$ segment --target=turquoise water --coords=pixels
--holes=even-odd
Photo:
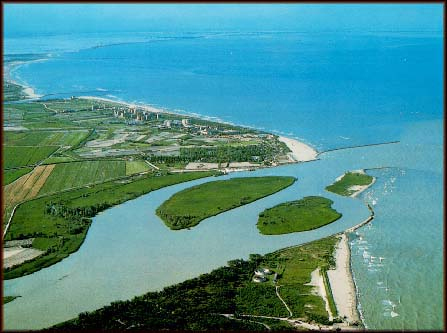
[[[41,328],[72,317],[81,311],[91,310],[118,299],[124,299],[192,277],[224,264],[228,260],[309,241],[341,231],[364,220],[369,213],[361,200],[343,198],[324,192],[324,187],[345,171],[371,167],[370,173],[377,177],[377,183],[360,198],[374,205],[376,217],[372,224],[358,230],[351,238],[353,269],[359,294],[360,310],[368,329],[442,329],[443,191],[442,38],[430,35],[406,34],[286,34],[268,33],[245,35],[235,34],[180,36],[123,44],[117,42],[129,40],[129,36],[113,37],[116,45],[79,50],[86,46],[93,46],[98,40],[79,37],[80,45],[60,46],[59,50],[72,50],[52,56],[49,61],[20,66],[13,74],[43,94],[79,95],[86,91],[99,96],[147,103],[191,113],[196,113],[240,124],[249,125],[303,139],[321,150],[367,143],[400,140],[399,144],[342,150],[322,154],[319,161],[251,172],[247,175],[281,174],[297,176],[300,180],[291,187],[267,198],[209,219],[190,231],[171,232],[154,214],[155,208],[173,193],[191,184],[183,184],[160,190],[106,211],[95,218],[86,240],[78,252],[58,264],[29,276],[5,282],[4,293],[24,296],[5,306],[5,328]],[[255,226],[257,214],[267,207],[306,195],[324,195],[334,200],[336,209],[344,214],[343,219],[317,230],[284,236],[261,236]],[[13,45],[21,45],[19,40],[5,45],[6,52]],[[48,53],[51,47],[40,49]]]

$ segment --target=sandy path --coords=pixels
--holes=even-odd
[[[291,151],[291,153],[288,153],[289,158],[294,162],[302,162],[314,160],[317,158],[318,152],[309,146],[297,140],[280,136],[278,139],[279,141],[284,142]]]
[[[323,278],[320,273],[320,269],[318,266],[318,268],[314,270],[311,274],[311,282],[304,285],[309,285],[314,287],[314,291],[316,295],[320,296],[324,300],[325,304],[325,307],[328,314],[329,320],[331,321],[333,320],[333,316],[329,306],[329,302],[327,296]]]
[[[351,196],[351,197],[355,197],[357,196],[364,191],[370,187],[375,183],[376,179],[374,176],[373,179],[371,183],[367,185],[355,185],[350,187],[349,190],[353,190],[355,191]]]
[[[328,276],[332,291],[333,296],[339,316],[342,318],[346,317],[346,320],[350,323],[359,320],[356,308],[356,293],[350,269],[350,253],[349,246],[346,234],[343,233],[340,237],[340,241],[337,245],[335,257],[336,261],[336,269],[327,271]]]
[[[12,247],[8,248],[3,248],[3,267],[6,268],[14,266],[19,264],[23,262],[34,258],[39,256],[45,252],[33,248]]]

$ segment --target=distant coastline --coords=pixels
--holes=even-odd
[[[307,162],[312,161],[317,159],[318,153],[315,149],[308,145],[296,139],[283,136],[278,136],[278,140],[284,143],[288,147],[291,152],[288,154],[290,163]],[[127,107],[132,107],[136,106],[136,104],[123,101],[118,101],[111,99],[101,97],[91,96],[78,96],[78,98],[121,104]],[[145,104],[138,104],[137,106],[149,112],[158,113],[165,113],[175,115],[185,115],[178,113],[168,110],[169,109],[158,108]],[[190,115],[199,118],[207,118],[197,115]],[[239,125],[238,126],[245,127],[247,126]],[[221,121],[217,122],[226,123]]]

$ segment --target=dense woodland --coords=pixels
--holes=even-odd
[[[249,281],[257,263],[256,261],[232,260],[228,266],[219,268],[209,273],[173,286],[168,287],[159,292],[151,292],[128,301],[115,302],[101,309],[88,313],[82,313],[75,319],[56,325],[55,328],[72,329],[153,329],[208,330],[264,330],[265,326],[244,320],[237,320],[226,318],[220,314],[237,313],[236,300],[239,288]]]

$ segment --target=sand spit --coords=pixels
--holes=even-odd
[[[344,232],[341,236],[336,248],[335,258],[336,262],[336,268],[333,270],[328,270],[327,272],[332,291],[333,296],[339,316],[344,319],[349,323],[358,322],[359,318],[356,308],[356,293],[350,267],[350,251],[347,236]]]
[[[317,159],[318,152],[309,146],[297,140],[281,136],[278,139],[279,141],[284,142],[291,151],[288,155],[291,162],[303,162],[315,160]]]

